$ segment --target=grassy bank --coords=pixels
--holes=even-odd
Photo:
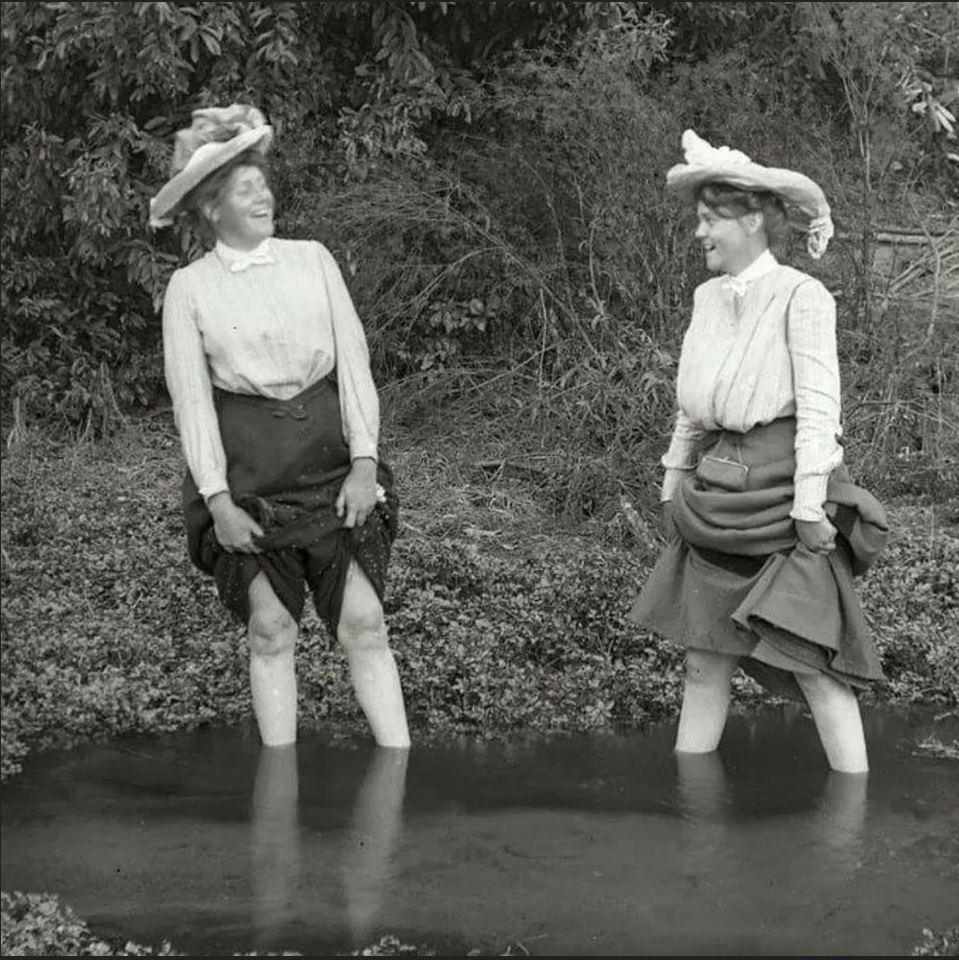
[[[633,501],[593,486],[606,499],[585,519],[557,513],[558,490],[570,488],[582,463],[531,474],[496,465],[515,454],[494,440],[487,449],[454,436],[430,446],[396,442],[391,452],[405,509],[387,597],[390,626],[417,737],[631,727],[671,716],[679,705],[680,653],[624,621],[630,601],[660,547],[649,496]],[[88,738],[248,721],[250,714],[242,630],[219,610],[209,582],[193,571],[186,558],[178,506],[181,460],[169,423],[157,417],[101,443],[58,445],[29,439],[5,452],[3,487],[3,773],[10,775],[30,751]],[[959,530],[954,507],[913,502],[892,505],[895,536],[886,556],[860,584],[889,679],[873,696],[883,702],[932,703],[950,711],[959,705],[959,650],[955,627],[959,609]],[[316,620],[308,617],[299,650],[303,723],[351,733],[365,729],[347,680],[343,656]],[[746,703],[758,692],[743,680],[737,692]]]
[[[556,447],[543,451],[491,433],[482,441],[431,425],[419,435],[394,425],[391,450],[404,507],[386,605],[416,739],[629,728],[672,717],[678,709],[682,669],[679,652],[625,623],[625,611],[659,549],[653,488],[626,490],[605,479],[602,463]],[[4,452],[2,503],[2,766],[4,778],[15,775],[31,752],[123,733],[172,731],[201,725],[251,723],[243,632],[218,609],[211,586],[188,565],[177,503],[182,466],[171,424],[162,414],[130,427],[106,442],[60,444],[26,434]],[[886,556],[859,585],[889,679],[871,695],[881,704],[927,703],[947,712],[959,709],[959,516],[955,504],[900,500],[891,505],[896,534]],[[10,894],[3,901],[4,955],[175,955],[172,949],[102,944],[55,899]],[[308,616],[299,651],[303,724],[348,736],[367,733],[347,680],[344,658],[317,621]],[[956,954],[959,937],[950,931],[929,935],[916,949],[926,955]],[[737,681],[737,703],[747,707],[765,696],[744,678]],[[371,953],[430,952],[388,941]]]

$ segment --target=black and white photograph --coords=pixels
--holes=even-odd
[[[0,552],[0,952],[4,956],[959,956],[959,3],[953,2],[7,2],[0,5],[0,281],[2,514]]]

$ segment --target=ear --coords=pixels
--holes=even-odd
[[[219,209],[217,204],[210,202],[208,202],[201,205],[200,210],[204,218],[211,224],[215,224],[219,218]]]
[[[760,230],[764,228],[764,224],[765,218],[761,211],[751,211],[744,215],[743,220],[744,225],[747,232],[750,236],[756,235]]]

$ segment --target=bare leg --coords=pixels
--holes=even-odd
[[[410,747],[410,737],[399,675],[388,641],[388,634],[381,603],[373,587],[360,567],[352,560],[348,573],[339,625],[337,631],[338,637],[347,655],[354,689],[359,703],[370,724],[376,743],[383,747]]]
[[[263,745],[269,747],[289,745],[297,740],[297,686],[295,672],[294,649],[298,631],[298,625],[277,597],[265,574],[260,572],[251,584],[249,591],[251,615],[248,630],[250,650],[250,676],[253,705]]]
[[[817,673],[795,675],[809,705],[830,767],[839,773],[864,773],[868,771],[868,761],[864,733],[858,701],[852,689],[829,676]]]
[[[717,749],[727,718],[731,692],[731,680],[738,664],[738,657],[730,655],[698,650],[689,650],[687,656],[684,696],[675,748],[677,752],[707,753]]]

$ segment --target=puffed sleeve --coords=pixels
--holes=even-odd
[[[165,378],[185,459],[199,492],[206,499],[228,490],[226,460],[213,399],[213,390],[201,335],[189,291],[189,280],[181,269],[171,277],[164,296],[162,319]]]
[[[661,491],[661,502],[671,500],[677,488],[685,477],[697,466],[697,459],[702,440],[709,431],[688,414],[680,398],[684,395],[688,397],[692,388],[698,387],[703,377],[696,358],[696,338],[699,334],[698,321],[707,285],[702,284],[694,290],[692,320],[684,335],[676,382],[677,410],[670,442],[660,464],[666,468]]]
[[[816,521],[825,518],[824,506],[829,475],[842,463],[843,451],[841,444],[841,390],[836,335],[836,311],[834,299],[822,283],[811,278],[797,286],[790,303],[787,320],[787,341],[792,367],[797,423],[795,446],[796,459],[794,504],[790,514],[794,519]]]
[[[672,499],[677,488],[685,477],[697,466],[697,453],[702,440],[708,431],[692,420],[680,409],[676,416],[674,427],[669,446],[666,453],[661,460],[662,465],[666,468],[660,498],[664,502]]]
[[[364,330],[339,267],[333,255],[321,244],[317,244],[329,302],[335,344],[336,364],[344,436],[350,449],[351,459],[366,458],[378,459],[379,412],[379,398],[370,367],[368,346]]]

